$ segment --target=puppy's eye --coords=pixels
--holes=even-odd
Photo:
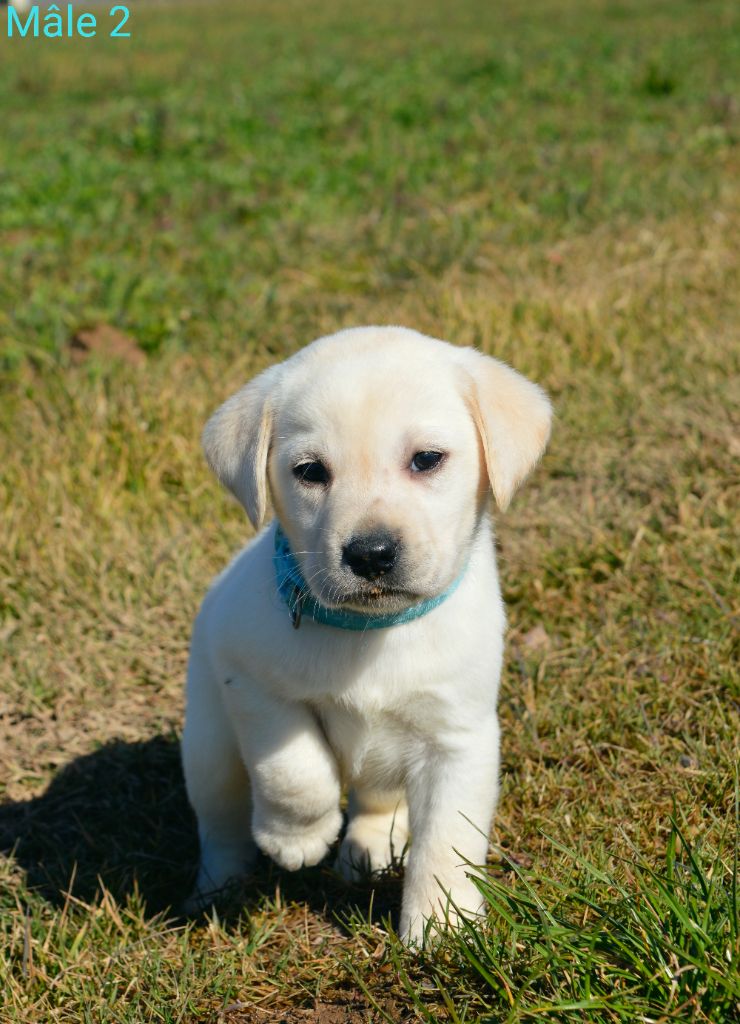
[[[301,483],[311,485],[325,485],[329,483],[330,477],[328,469],[322,462],[317,460],[304,462],[297,465],[293,468],[293,474]]]
[[[441,464],[445,457],[444,453],[433,451],[421,451],[416,453],[412,459],[410,467],[413,472],[428,472],[436,468]]]

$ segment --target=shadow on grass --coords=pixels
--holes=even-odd
[[[102,885],[122,904],[137,890],[150,916],[165,910],[175,914],[193,884],[198,855],[196,824],[186,796],[180,761],[179,740],[173,736],[158,736],[142,742],[114,741],[71,762],[59,771],[43,794],[30,800],[0,804],[0,852],[13,857],[26,873],[27,885],[55,906],[62,905],[68,892],[88,903],[96,900]],[[282,902],[303,902],[313,911],[331,918],[335,912],[340,920],[355,909],[377,921],[396,913],[401,895],[397,878],[379,879],[371,899],[368,887],[346,886],[330,869],[321,866],[292,873],[283,872],[265,857],[253,875],[242,882],[221,910],[226,917],[274,899],[278,889]]]
[[[175,737],[158,736],[142,742],[111,741],[95,752],[78,757],[60,770],[43,794],[30,800],[0,804],[0,850],[11,855],[26,872],[28,885],[54,904],[63,902],[67,891],[86,901],[94,900],[102,883],[121,902],[137,887],[152,914],[176,904],[189,885],[197,855],[195,822],[186,798],[179,757],[179,743]]]

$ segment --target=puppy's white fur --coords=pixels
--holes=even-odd
[[[213,585],[195,622],[189,670],[183,756],[188,793],[198,819],[202,855],[194,899],[200,902],[248,869],[258,846],[288,870],[320,862],[340,832],[340,788],[350,787],[349,822],[337,862],[346,876],[385,867],[410,839],[399,930],[408,941],[420,941],[428,918],[450,919],[450,904],[476,914],[481,898],[466,872],[466,863],[483,864],[497,793],[500,736],[496,709],[505,622],[488,511],[490,491],[502,509],[542,453],[550,431],[550,404],[541,390],[495,359],[400,328],[372,327],[347,330],[319,340],[252,381],[217,410],[204,431],[205,454],[216,473],[243,504],[255,528],[261,528],[271,502],[314,596],[325,605],[385,614],[442,593],[461,575],[461,582],[448,598],[423,617],[385,629],[352,632],[306,619],[296,631],[277,591],[272,561],[275,519],[242,551]],[[354,576],[341,555],[350,538],[379,528],[393,533],[400,553],[392,590]],[[301,483],[293,469],[308,461],[320,461],[331,471],[328,485]],[[446,458],[433,472],[413,472],[412,461],[419,451],[443,452]]]

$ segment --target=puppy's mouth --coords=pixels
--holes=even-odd
[[[394,586],[379,579],[353,588],[328,584],[316,591],[315,595],[319,602],[325,606],[339,610],[367,612],[378,614],[399,612],[422,601],[423,595],[407,587]]]
[[[402,609],[418,603],[422,598],[416,593],[405,589],[377,586],[352,592],[338,599],[338,606],[346,609],[369,610],[377,612]]]

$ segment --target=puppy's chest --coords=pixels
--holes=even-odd
[[[412,769],[428,760],[429,751],[445,745],[449,738],[470,725],[466,719],[467,702],[460,699],[467,667],[456,644],[449,642],[438,649],[434,638],[426,632],[415,640],[398,635],[372,638],[360,648],[346,645],[316,652],[323,656],[305,658],[300,669],[290,664],[280,683],[286,695],[306,703],[320,722],[346,782],[391,789],[402,785]]]
[[[315,709],[329,744],[340,766],[343,777],[347,783],[361,782],[366,786],[383,789],[392,789],[402,786],[412,764],[422,756],[426,743],[425,731],[413,726],[401,709],[392,706],[380,708],[363,702],[360,706],[345,703],[339,704],[324,700]]]

